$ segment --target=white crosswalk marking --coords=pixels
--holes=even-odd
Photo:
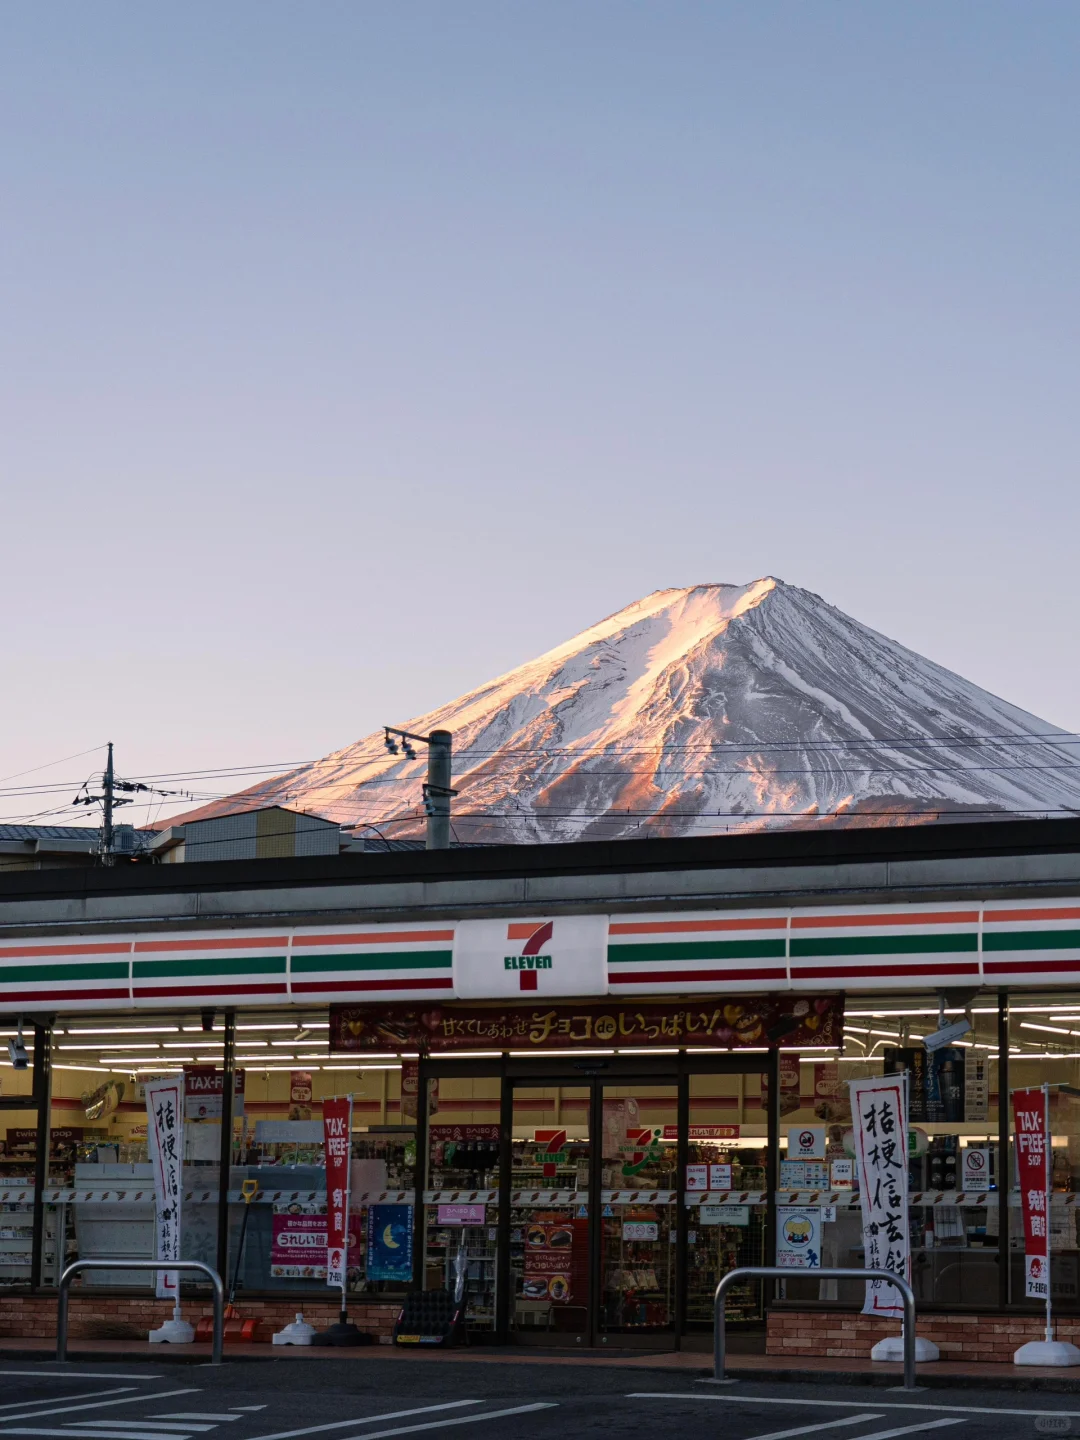
[[[327,1423],[304,1428],[254,1437],[254,1440],[292,1440],[296,1437],[360,1425],[364,1425],[467,1406],[474,1406],[483,1402],[470,1399],[464,1399],[450,1402],[364,1417]]]
[[[892,1440],[896,1437],[922,1432],[965,1423],[961,1418],[947,1418],[934,1421],[925,1421],[912,1425],[875,1432],[859,1438],[859,1440]]]
[[[191,1432],[207,1432],[217,1428],[217,1422],[197,1423],[192,1420],[169,1420],[158,1417],[147,1417],[137,1422],[106,1420],[94,1420],[79,1422],[86,1427],[110,1428],[123,1430],[132,1429],[146,1430],[150,1426],[162,1432],[171,1433],[180,1431]]]
[[[682,1400],[745,1404],[781,1405],[797,1409],[809,1406],[828,1408],[859,1408],[867,1401],[854,1401],[813,1399],[801,1396],[796,1400],[772,1396],[754,1396],[726,1391],[722,1394],[657,1392],[627,1392],[626,1398],[653,1398],[668,1401]],[[918,1411],[958,1414],[1039,1416],[1048,1415],[1080,1418],[1080,1411],[1034,1407],[1021,1408],[968,1406],[945,1403],[936,1404],[916,1402],[887,1402],[874,1399],[875,1408],[883,1410]],[[700,1384],[714,1384],[712,1380],[702,1380]]]
[[[64,1398],[70,1401],[97,1399],[113,1395],[131,1394],[136,1388],[132,1386],[124,1386],[106,1390],[101,1390],[68,1396]],[[6,1402],[0,1406],[0,1410],[24,1408],[28,1405],[34,1405],[55,1404],[57,1396],[51,1395],[36,1401],[18,1401]]]
[[[156,1402],[173,1396],[196,1393],[200,1393],[197,1387],[185,1387],[149,1397],[145,1394],[125,1395],[118,1399],[98,1400],[85,1403],[74,1404],[68,1403],[46,1409],[29,1409],[15,1415],[4,1417],[4,1423],[22,1419],[35,1419],[46,1416],[135,1403],[145,1404],[150,1400]],[[134,1387],[123,1387],[128,1390]]]
[[[91,1429],[74,1426],[59,1428],[13,1427],[0,1432],[3,1436],[12,1435],[46,1437],[65,1437],[65,1440],[166,1440],[162,1432],[158,1430],[134,1429]],[[187,1433],[168,1432],[168,1440],[192,1440]]]
[[[498,1418],[529,1413],[551,1408],[557,1408],[555,1402],[539,1402],[531,1404],[481,1413],[473,1412],[466,1416],[459,1416],[407,1426],[366,1433],[350,1440],[382,1440],[386,1437],[401,1435],[465,1424],[477,1424],[481,1422]]]
[[[874,1421],[884,1418],[881,1413],[866,1412],[852,1416],[839,1417],[832,1420],[769,1433],[765,1435],[753,1437],[753,1440],[791,1440],[795,1437],[842,1426]]]
[[[236,1421],[242,1419],[241,1415],[234,1413],[195,1412],[171,1412],[166,1414],[154,1415],[147,1418],[157,1421],[161,1420],[184,1421],[211,1421],[218,1422]],[[260,1406],[251,1408],[265,1408]]]

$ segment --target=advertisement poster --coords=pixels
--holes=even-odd
[[[1050,1261],[1048,1237],[1051,1150],[1047,1124],[1048,1094],[1043,1088],[1012,1091],[1015,1132],[1016,1168],[1021,1195],[1025,1244],[1025,1297],[1046,1300],[1050,1297]]]
[[[558,1050],[604,1046],[644,1048],[696,1045],[734,1049],[841,1045],[843,1037],[843,996],[832,995],[815,998],[759,996],[739,1002],[709,1003],[643,1000],[638,1002],[598,1001],[540,1003],[508,1007],[451,1002],[422,1008],[396,1004],[330,1005],[330,1053],[419,1051],[433,1054],[475,1049]]]
[[[272,1218],[270,1273],[275,1278],[326,1279],[327,1214],[298,1213],[296,1208],[283,1205],[275,1208]],[[350,1269],[359,1264],[360,1248],[359,1216],[352,1215],[350,1219],[348,1240]]]
[[[909,1077],[909,1120],[911,1124],[943,1122],[985,1121],[988,1115],[989,1091],[986,1053],[949,1045],[931,1053],[920,1045],[908,1047],[885,1047],[883,1053],[885,1074],[907,1073]],[[975,1088],[969,1097],[967,1089],[969,1075]]]
[[[310,1120],[313,1095],[313,1085],[312,1072],[304,1070],[292,1070],[290,1074],[290,1099],[289,1120]]]
[[[801,1104],[799,1058],[797,1054],[782,1054],[779,1061],[780,1081],[780,1117],[799,1109]],[[768,1109],[769,1099],[769,1077],[764,1073],[761,1078],[760,1104],[762,1109]]]
[[[564,1223],[536,1223],[525,1226],[524,1266],[522,1296],[526,1299],[547,1299],[560,1304],[568,1303],[572,1297],[572,1261],[575,1235],[573,1227]]]
[[[987,1122],[989,1115],[989,1053],[984,1050],[977,1050],[972,1046],[964,1049],[964,1121],[969,1122]]]
[[[847,1089],[840,1076],[840,1067],[837,1061],[815,1062],[813,1067],[814,1083],[814,1112],[816,1117],[826,1122],[837,1123],[850,1122],[851,1116],[850,1101]]]
[[[413,1268],[412,1243],[413,1207],[406,1205],[373,1205],[368,1211],[367,1250],[367,1280],[411,1283]]]
[[[777,1238],[776,1265],[782,1267],[814,1269],[821,1267],[821,1243],[822,1213],[820,1207],[789,1207],[779,1206],[777,1210]]]
[[[223,1071],[216,1070],[211,1066],[185,1066],[183,1072],[185,1104],[184,1109],[185,1117],[189,1120],[222,1119]],[[245,1071],[241,1069],[234,1071],[234,1117],[244,1115]]]
[[[860,1193],[865,1267],[910,1278],[910,1243],[908,1219],[908,1182],[906,1082],[901,1074],[849,1081],[857,1158],[861,1180]],[[867,1281],[863,1314],[903,1316],[901,1294],[886,1281]]]
[[[403,1060],[401,1068],[401,1114],[404,1119],[416,1120],[418,1116],[419,1072],[419,1062],[415,1060]],[[437,1113],[439,1108],[439,1083],[437,1078],[428,1080],[428,1117]]]
[[[148,1156],[153,1169],[155,1196],[155,1260],[174,1261],[181,1259],[181,1223],[184,1096],[184,1076],[174,1076],[147,1082],[145,1087],[148,1121]],[[178,1272],[162,1271],[156,1274],[156,1294],[158,1298],[174,1298],[178,1293]]]
[[[347,1278],[347,1220],[349,1208],[349,1192],[352,1118],[352,1095],[323,1101],[323,1120],[327,1197],[327,1285],[341,1288],[344,1297]]]

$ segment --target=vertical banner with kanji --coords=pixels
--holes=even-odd
[[[906,1074],[901,1074],[849,1081],[856,1152],[859,1168],[865,1268],[890,1272],[910,1280],[910,1242],[908,1220],[907,1097]],[[896,1288],[884,1280],[867,1282],[863,1314],[903,1316],[902,1298]]]
[[[148,1119],[148,1155],[153,1168],[156,1205],[154,1258],[158,1261],[178,1261],[181,1257],[181,1229],[184,1085],[183,1074],[146,1082],[145,1089]],[[156,1294],[158,1298],[175,1298],[178,1294],[179,1276],[177,1271],[158,1271],[156,1277]]]
[[[323,1100],[323,1117],[327,1199],[327,1285],[341,1287],[344,1306],[348,1269],[348,1224],[352,1113],[352,1095]]]
[[[1021,1195],[1025,1242],[1025,1296],[1048,1301],[1050,1296],[1049,1205],[1051,1187],[1051,1151],[1048,1130],[1048,1097],[1046,1089],[1041,1088],[1012,1091],[1015,1131],[1016,1164]]]

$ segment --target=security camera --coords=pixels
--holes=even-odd
[[[22,1023],[20,1020],[17,1038],[9,1039],[7,1047],[10,1060],[13,1068],[17,1070],[26,1070],[29,1065],[29,1056],[24,1042],[22,1030]]]

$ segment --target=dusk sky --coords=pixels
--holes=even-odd
[[[1050,722],[1080,731],[1077,653],[1080,387],[1080,9],[1073,0],[737,3],[407,1],[49,4],[5,6],[0,54],[0,458],[6,610],[0,775],[6,777],[115,739],[121,770],[134,775],[307,760],[451,699],[657,588],[779,575]],[[10,819],[57,809],[66,794],[0,798]],[[28,779],[80,782],[101,757],[86,755]]]

